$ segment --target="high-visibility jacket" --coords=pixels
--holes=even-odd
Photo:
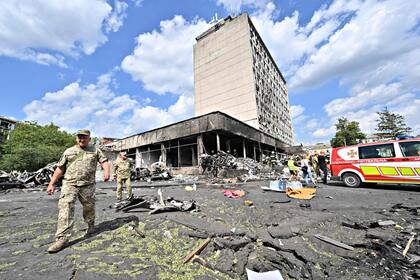
[[[290,171],[297,171],[298,169],[296,165],[295,167],[295,163],[294,160],[290,159],[287,164]]]

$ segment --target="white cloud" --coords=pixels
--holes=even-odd
[[[122,137],[148,130],[178,121],[186,118],[192,116],[193,99],[184,95],[180,95],[177,102],[167,108],[162,108],[154,107],[149,105],[143,106],[135,99],[127,94],[121,95],[114,92],[110,86],[113,80],[112,73],[99,76],[95,84],[82,85],[78,82],[74,82],[68,85],[61,90],[54,92],[48,92],[39,100],[35,100],[25,106],[24,110],[27,120],[33,120],[43,124],[53,122],[64,129],[73,132],[82,128],[87,128],[91,130],[95,136]]]
[[[105,43],[107,38],[103,31],[103,27],[109,31],[117,31],[121,24],[126,6],[125,2],[115,1],[115,10],[104,0],[92,0],[88,1],[80,0],[66,1],[48,0],[21,1],[17,0],[2,0],[0,4],[0,55],[12,57],[47,65],[54,64],[62,67],[66,66],[62,54],[74,56],[82,54],[88,55],[93,53],[97,47]]]
[[[135,7],[141,7],[142,4],[144,0],[132,0],[134,3]]]
[[[174,93],[185,93],[192,94],[193,90],[193,46],[196,37],[210,27],[208,23],[201,19],[197,19],[191,22],[186,21],[182,16],[176,16],[170,20],[161,21],[159,31],[155,30],[149,33],[140,34],[137,38],[137,44],[132,54],[124,58],[121,65],[122,70],[130,74],[135,81],[141,81],[146,89],[161,94],[169,92]]]
[[[363,76],[368,84],[370,79],[368,73],[385,72],[387,67],[395,68],[395,64],[409,53],[412,53],[411,58],[418,63],[418,53],[413,51],[420,49],[420,38],[418,32],[418,24],[420,17],[420,2],[416,1],[388,0],[390,1],[365,1],[353,5],[354,12],[349,13],[347,9],[335,11],[339,13],[346,13],[351,19],[329,37],[328,42],[323,45],[305,61],[302,67],[297,70],[290,83],[292,87],[314,87],[336,77],[348,77],[355,74],[357,79]],[[400,73],[393,73],[393,77],[412,71],[404,71]],[[342,81],[354,81],[354,79],[347,78]],[[382,83],[387,82],[382,79]],[[375,74],[374,78],[379,77]]]
[[[218,0],[215,2],[219,5],[222,5],[226,10],[234,15],[238,14],[242,7],[243,6],[249,6],[262,9],[269,1],[270,0]]]
[[[319,121],[316,119],[312,119],[308,121],[306,125],[306,128],[309,129],[313,129],[319,126]]]
[[[329,16],[328,20],[313,20],[305,26],[299,25],[299,12],[295,11],[291,16],[287,16],[280,21],[275,21],[276,9],[275,3],[269,2],[262,8],[253,13],[251,17],[257,29],[280,68],[283,73],[286,77],[293,76],[295,71],[299,68],[300,64],[309,56],[317,51],[317,47],[321,44],[326,42],[328,39],[339,26],[340,23],[336,17]]]
[[[127,16],[126,11],[127,7],[128,9],[128,4],[124,2],[119,0],[115,0],[114,3],[114,7],[112,12],[109,16],[106,21],[106,31],[109,32],[114,32],[118,31],[121,26],[123,25],[123,21],[126,16]],[[137,1],[136,4],[134,5],[137,5]]]
[[[299,105],[292,105],[290,108],[291,114],[291,118],[293,119],[301,115],[305,110],[305,108],[303,106]]]
[[[395,83],[388,85],[380,85],[375,88],[357,93],[350,97],[343,98],[339,98],[335,99],[324,106],[325,110],[329,116],[339,116],[347,112],[351,112],[368,106],[380,104],[386,104],[386,102],[398,97],[401,93],[401,84],[397,83]]]
[[[316,138],[331,138],[332,136],[335,132],[335,127],[333,126],[326,128],[320,128],[316,130],[312,133],[312,136]]]

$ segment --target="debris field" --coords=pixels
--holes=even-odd
[[[143,201],[160,202],[158,191],[162,193],[164,204],[174,201],[181,207],[182,202],[194,200],[194,206],[183,211],[154,207],[162,211],[151,212],[150,206],[119,209],[115,197],[115,187],[113,183],[97,183],[97,232],[88,238],[83,237],[86,226],[83,221],[80,204],[76,209],[75,230],[69,247],[54,255],[47,254],[46,249],[54,239],[59,193],[49,198],[42,189],[10,189],[1,193],[0,202],[0,279],[247,279],[245,268],[258,272],[279,270],[284,279],[415,279],[420,276],[420,246],[418,234],[420,227],[420,192],[418,188],[386,187],[382,186],[353,189],[337,185],[319,185],[315,197],[310,200],[290,199],[285,193],[264,191],[260,187],[269,185],[269,181],[218,184],[200,183],[192,189],[165,181],[139,185],[133,190],[139,205]],[[246,195],[236,198],[230,198],[224,195],[225,190],[242,190]]]

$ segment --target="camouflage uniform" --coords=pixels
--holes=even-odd
[[[122,198],[122,186],[124,182],[126,187],[127,188],[127,192],[128,198],[132,198],[132,192],[130,175],[130,162],[128,158],[124,160],[120,158],[118,158],[113,164],[113,169],[112,173],[117,176],[117,199],[121,200]]]
[[[58,203],[59,211],[56,236],[56,239],[63,238],[68,240],[71,236],[71,232],[74,222],[74,207],[77,198],[83,206],[83,215],[85,222],[89,225],[93,225],[95,220],[95,175],[98,162],[102,163],[108,160],[102,151],[90,145],[85,148],[75,145],[64,152],[57,166],[64,170],[65,173],[60,198]]]

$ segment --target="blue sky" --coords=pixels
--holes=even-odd
[[[416,0],[356,1],[350,0],[320,1],[220,0],[120,0],[62,1],[40,0],[32,1],[4,0],[0,3],[0,91],[2,97],[0,115],[21,120],[34,120],[42,124],[52,122],[71,132],[81,128],[89,128],[98,136],[122,137],[164,125],[193,116],[193,99],[192,45],[196,36],[211,26],[211,20],[217,14],[219,18],[247,11],[286,78],[288,84],[296,143],[312,143],[328,141],[334,133],[334,124],[339,116],[358,121],[363,131],[369,133],[374,131],[377,111],[387,106],[392,111],[402,114],[416,134],[420,134],[419,114],[420,110],[420,2]]]

